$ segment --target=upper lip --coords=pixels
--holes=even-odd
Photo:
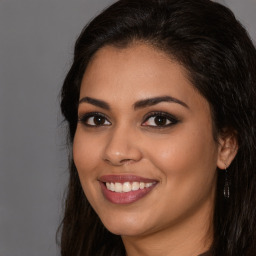
[[[104,175],[99,178],[99,181],[106,183],[107,182],[121,182],[119,183],[128,182],[140,182],[149,183],[153,183],[157,182],[157,180],[146,178],[134,175],[130,175],[126,174],[127,175]]]

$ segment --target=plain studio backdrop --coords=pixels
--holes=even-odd
[[[0,0],[0,256],[56,256],[60,254],[55,241],[56,230],[59,224],[62,211],[63,197],[68,176],[67,161],[67,151],[65,143],[65,127],[62,123],[59,106],[59,92],[65,75],[71,64],[74,43],[84,25],[104,8],[115,1],[109,0]],[[256,0],[226,0],[221,2],[230,7],[248,30],[255,43],[256,39]]]

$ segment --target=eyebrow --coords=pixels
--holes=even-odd
[[[155,105],[162,102],[167,102],[176,103],[181,105],[189,109],[188,105],[182,101],[176,98],[168,96],[161,96],[159,97],[150,98],[142,100],[141,100],[135,103],[134,105],[134,109],[137,109],[146,107]]]
[[[88,97],[85,97],[79,100],[79,104],[84,103],[88,103],[99,107],[107,110],[110,110],[110,108],[109,104],[104,101]]]
[[[146,107],[151,106],[158,104],[162,102],[167,102],[176,103],[181,105],[189,109],[188,105],[182,101],[176,98],[169,96],[161,96],[159,97],[155,97],[141,100],[134,103],[134,105],[133,105],[135,110]],[[104,109],[109,110],[111,109],[109,104],[106,102],[105,101],[89,97],[83,97],[83,98],[79,100],[79,104],[84,103],[88,103]]]

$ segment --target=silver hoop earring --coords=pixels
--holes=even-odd
[[[225,176],[224,189],[223,191],[224,197],[226,200],[230,198],[230,180],[227,168],[227,167],[226,165],[225,172]]]

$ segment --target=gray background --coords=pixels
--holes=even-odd
[[[53,256],[59,254],[55,241],[55,233],[60,220],[62,209],[62,197],[67,181],[67,150],[65,144],[65,127],[61,124],[62,118],[60,114],[58,97],[62,82],[71,62],[74,42],[83,26],[102,9],[114,1],[107,0],[0,0],[0,256]],[[256,0],[226,0],[225,4],[229,6],[249,31],[252,37],[256,42]]]

